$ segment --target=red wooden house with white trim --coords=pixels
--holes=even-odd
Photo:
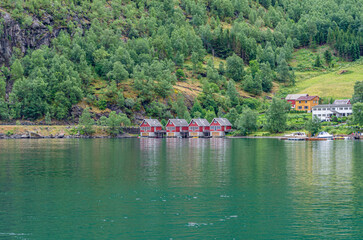
[[[220,137],[225,136],[225,134],[226,132],[230,132],[232,129],[232,125],[227,118],[214,118],[211,123],[210,126],[211,137]]]
[[[162,130],[162,126],[160,122],[156,119],[144,119],[140,125],[140,136],[143,137],[157,137],[157,133],[161,131]]]
[[[169,119],[167,124],[166,127],[166,136],[169,137],[186,137],[188,132],[188,124],[186,120],[184,119]]]
[[[209,122],[205,119],[192,119],[188,126],[189,136],[192,137],[200,137],[209,136],[210,130]]]

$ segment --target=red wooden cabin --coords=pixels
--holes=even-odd
[[[162,126],[160,122],[156,119],[144,119],[140,125],[140,136],[143,137],[156,137],[157,135],[156,133],[162,130]]]
[[[226,131],[227,132],[230,132],[232,129],[232,125],[227,118],[214,118],[211,123],[210,126],[210,128],[211,136],[222,137],[220,136],[225,136]]]
[[[209,122],[205,119],[192,119],[188,126],[189,136],[192,137],[198,137],[209,136],[210,129]]]
[[[169,119],[167,125],[166,124],[166,129],[167,137],[186,137],[188,132],[188,124],[186,120],[184,119]]]

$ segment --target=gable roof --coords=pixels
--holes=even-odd
[[[211,121],[213,122],[215,120],[221,124],[221,125],[226,126],[232,126],[232,125],[229,121],[228,119],[224,118],[215,118]]]
[[[324,104],[320,105],[317,105],[312,107],[312,109],[322,108],[337,107],[346,107],[344,108],[348,107],[352,107],[352,105],[350,104]]]
[[[192,119],[191,122],[193,121],[199,126],[209,126],[210,125],[208,121],[205,119]]]
[[[350,99],[342,99],[340,100],[335,100],[333,104],[350,104]]]
[[[145,121],[147,123],[151,126],[154,127],[162,127],[161,123],[156,119],[144,119],[142,123],[141,124]]]
[[[169,119],[169,122],[173,123],[175,127],[176,126],[187,126],[189,125],[185,119]]]
[[[297,100],[299,97],[308,96],[308,94],[288,94],[285,99],[286,100]]]
[[[301,101],[302,100],[307,101],[312,100],[317,97],[319,96],[301,96],[303,97],[299,97],[297,100]]]

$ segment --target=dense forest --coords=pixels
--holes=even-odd
[[[82,102],[92,111],[101,113],[94,117],[99,118],[107,109],[126,114],[134,123],[146,116],[162,119],[173,117],[185,118],[222,116],[226,114],[233,118],[247,108],[265,110],[269,104],[262,98],[245,98],[239,93],[243,90],[254,96],[264,96],[272,90],[274,82],[285,85],[293,85],[295,80],[294,70],[288,64],[294,50],[302,47],[313,48],[325,44],[330,47],[324,54],[325,62],[329,66],[332,54],[351,62],[363,55],[363,0],[214,0],[111,0],[1,0],[0,5],[0,44],[2,49],[0,55],[0,120],[24,119],[28,120],[51,119],[62,121],[79,121],[73,107]],[[175,84],[185,81],[198,82],[201,90],[198,95],[192,99],[174,88]],[[321,67],[323,60],[317,59],[315,67]]]

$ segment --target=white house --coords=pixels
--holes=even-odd
[[[339,100],[336,100],[332,103],[335,104],[351,104],[350,99],[343,99]]]
[[[352,115],[352,105],[350,104],[330,104],[326,105],[321,105],[313,106],[312,109],[312,115],[317,117],[322,121],[330,121],[330,120],[332,116],[341,117],[345,117],[351,115]]]

